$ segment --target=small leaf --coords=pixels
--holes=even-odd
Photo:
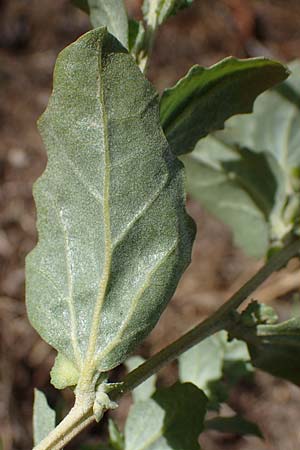
[[[268,152],[256,152],[245,148],[241,148],[222,139],[217,134],[200,141],[193,152],[183,158],[187,173],[187,186],[191,196],[197,200],[207,209],[231,228],[236,244],[244,249],[247,254],[258,258],[266,254],[270,240],[276,239],[287,231],[281,217],[287,198],[285,175],[274,156]]]
[[[58,353],[56,357],[54,365],[50,373],[51,377],[51,383],[58,389],[63,389],[69,386],[76,386],[79,378],[79,374],[78,370],[71,361],[64,357],[62,354]]]
[[[261,324],[274,324],[278,323],[278,316],[274,309],[270,305],[261,304],[256,301],[252,301],[243,312],[240,319],[242,324],[248,327],[254,327]]]
[[[249,307],[242,313],[240,321],[236,328],[230,333],[247,343],[251,359],[254,366],[271,374],[288,380],[300,386],[300,317],[295,318],[276,324],[269,324],[265,323],[265,319],[262,319],[262,324],[258,321],[249,323]],[[263,313],[255,316],[257,317],[263,317]],[[262,307],[265,305],[257,305]]]
[[[126,48],[128,48],[128,21],[125,6],[123,0],[71,0],[78,7],[89,14],[92,26],[96,28],[103,26],[107,27],[109,32],[115,36],[122,44]]]
[[[299,150],[300,132],[298,125],[300,118],[300,104],[295,103],[295,99],[300,96],[300,61],[296,61],[290,64],[291,74],[288,80],[260,96],[255,103],[254,113],[247,117],[241,116],[233,118],[226,124],[226,129],[222,134],[224,138],[232,144],[234,143],[248,147],[257,152],[263,151],[267,151],[273,155],[288,178],[291,183],[292,172],[300,169],[300,154]],[[289,97],[284,96],[282,92],[286,87],[293,90],[294,94],[294,101]]]
[[[197,66],[192,67],[185,77],[178,81],[175,86],[165,91],[161,99],[161,122],[167,138],[175,154],[179,155],[191,152],[198,141],[209,133],[224,127],[224,122],[232,115],[251,112],[255,98],[264,91],[287,78],[289,73],[285,67],[277,62],[263,58],[256,58],[243,60],[230,57],[208,68]]]
[[[182,382],[190,382],[192,383],[201,389],[209,396],[209,382],[220,379],[222,375],[223,360],[224,354],[223,348],[220,344],[219,334],[215,334],[181,355],[179,358],[179,377]]]
[[[110,418],[108,423],[109,439],[110,444],[114,450],[123,450],[124,448],[124,437],[122,433],[119,430],[117,426],[114,421]]]
[[[236,362],[244,362],[250,360],[246,345],[241,341],[234,340],[230,342],[227,341],[227,332],[221,331],[206,339],[183,354],[179,358],[179,376],[181,381],[192,383],[204,391],[212,403],[210,406],[215,408],[215,394],[217,394],[218,387],[215,382],[220,382],[223,376],[225,362],[229,363]]]
[[[135,402],[139,401],[146,400],[151,397],[155,390],[157,377],[158,376],[154,375],[150,377],[140,385],[134,389],[132,393],[134,401]],[[138,367],[145,361],[142,357],[138,356],[134,356],[127,359],[125,363],[128,371],[131,371]]]
[[[257,258],[268,255],[268,251],[280,249],[291,231],[296,234],[299,226],[300,198],[300,154],[299,150],[300,134],[299,128],[300,114],[300,81],[300,62],[295,62],[289,66],[293,72],[287,81],[262,95],[256,100],[253,114],[249,116],[239,116],[231,118],[227,123],[224,131],[217,132],[198,142],[194,152],[184,158],[188,173],[188,187],[193,197],[224,222],[232,229],[236,243],[242,247],[246,253]]]
[[[206,406],[207,400],[203,392],[191,383],[178,384],[178,383],[171,387],[157,391],[152,398],[145,401],[141,401],[136,403],[131,407],[125,427],[125,450],[199,450],[198,437],[203,429],[203,423],[206,410]]]
[[[256,436],[260,438],[264,438],[259,428],[256,424],[245,419],[237,415],[230,417],[218,417],[205,421],[205,430],[215,430],[224,433],[237,434],[235,435],[242,436],[251,435]]]
[[[40,390],[34,389],[34,397],[33,420],[33,425],[34,445],[36,445],[44,439],[55,427],[55,412],[50,407],[47,402],[46,396]]]
[[[34,188],[38,219],[39,243],[27,258],[27,305],[29,318],[41,336],[72,364],[87,385],[101,372],[105,372],[120,364],[134,348],[152,329],[173,294],[180,277],[190,260],[191,247],[194,236],[194,226],[185,211],[185,200],[182,164],[174,157],[160,128],[157,94],[136,65],[132,57],[106,29],[100,28],[87,33],[61,53],[56,64],[53,95],[39,125],[48,153],[48,167]]]
[[[152,23],[153,21],[150,15],[154,13],[157,17],[157,22],[159,26],[164,22],[171,16],[175,15],[181,10],[185,8],[190,6],[193,2],[193,0],[144,0],[143,7],[144,18],[147,23]],[[154,12],[153,9],[153,4],[154,6]]]

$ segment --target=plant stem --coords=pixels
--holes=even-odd
[[[300,252],[300,239],[299,239],[288,245],[269,260],[267,264],[263,267],[238,291],[223,305],[211,316],[182,336],[174,342],[162,350],[136,369],[131,372],[125,377],[124,381],[111,390],[109,395],[112,400],[115,400],[122,395],[138,386],[164,366],[175,359],[187,350],[218,331],[225,329],[229,330],[235,323],[235,311],[248,296],[271,274],[279,269]],[[77,398],[74,406],[65,418],[43,441],[34,448],[34,450],[60,450],[75,436],[95,419],[91,402],[84,399]]]
[[[70,440],[78,434],[90,424],[94,421],[94,416],[93,411],[92,404],[85,406],[84,400],[77,398],[75,404],[68,414],[51,433],[42,440],[39,444],[35,446],[33,450],[59,450],[63,448]]]
[[[142,72],[146,73],[148,66],[149,62],[149,58],[151,54],[154,43],[157,30],[158,26],[158,14],[159,0],[152,0],[149,4],[149,9],[147,21],[147,25],[144,38],[144,45],[141,53],[138,58],[138,64]]]
[[[128,374],[125,378],[122,384],[111,391],[110,396],[112,399],[116,399],[124,393],[133,389],[142,383],[148,378],[154,374],[161,368],[175,359],[189,349],[211,335],[223,329],[230,329],[235,323],[235,311],[262,282],[270,275],[284,266],[289,260],[300,252],[300,238],[285,247],[271,258],[269,261],[224,304],[211,316],[185,334],[168,346],[163,349],[140,366]]]

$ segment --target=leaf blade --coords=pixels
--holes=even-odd
[[[181,355],[179,358],[179,377],[182,382],[191,382],[200,389],[204,391],[208,398],[211,400],[211,390],[213,383],[221,381],[224,371],[225,363],[244,362],[249,360],[249,355],[245,343],[234,339],[228,343],[228,335],[226,331],[221,331],[206,339]]]
[[[103,26],[107,27],[109,32],[115,36],[122,44],[126,48],[128,48],[128,21],[125,6],[123,0],[71,0],[75,5],[90,15],[91,24],[95,28]]]
[[[262,150],[270,152],[278,162],[288,177],[292,177],[292,171],[296,169],[300,166],[300,159],[298,150],[300,141],[298,124],[300,113],[299,103],[297,99],[300,95],[299,84],[300,61],[295,61],[289,65],[291,73],[288,79],[273,89],[263,94],[255,103],[254,113],[247,118],[242,116],[232,118],[228,123],[224,135],[231,143],[240,143],[258,152]],[[289,95],[285,95],[281,93],[287,89],[292,91],[293,98]]]
[[[221,144],[216,142],[211,136],[199,142],[192,154],[182,158],[187,172],[187,189],[191,196],[210,212],[229,226],[233,233],[235,243],[242,248],[248,254],[254,257],[258,258],[262,256],[267,252],[269,240],[269,234],[268,223],[264,213],[259,207],[251,195],[238,181],[234,172],[229,173],[222,162],[227,153],[227,148]],[[232,161],[236,158],[236,154],[230,155],[230,159],[233,155]],[[235,178],[230,175],[234,174]]]
[[[191,383],[187,383],[181,384],[177,383],[169,388],[163,389],[156,392],[152,398],[145,401],[138,402],[132,406],[125,427],[125,450],[175,450],[179,448],[182,450],[199,450],[198,437],[203,429],[204,416],[206,412],[206,404],[207,400],[203,392]]]
[[[115,423],[110,417],[108,425],[109,437],[109,443],[114,450],[124,450],[124,439],[123,432],[122,434]]]
[[[232,230],[236,243],[242,247],[247,254],[258,258],[266,255],[269,249],[281,247],[291,231],[297,233],[297,223],[299,215],[299,176],[300,170],[299,147],[300,138],[298,125],[300,116],[299,101],[299,77],[300,63],[296,61],[290,65],[292,72],[289,79],[274,89],[264,93],[256,100],[253,114],[247,117],[242,115],[231,118],[226,124],[225,130],[214,133],[198,142],[192,154],[183,157],[188,173],[188,183],[191,194],[211,212],[228,225]],[[241,215],[235,215],[231,207],[231,214],[221,206],[233,197],[241,209]],[[209,181],[222,182],[222,195],[218,195],[217,189],[208,191],[205,185]],[[243,204],[248,206],[262,220],[254,222],[249,213],[244,221]]]
[[[254,366],[275,376],[288,380],[297,385],[300,385],[300,357],[300,321],[299,317],[295,317],[280,323],[274,323],[278,318],[272,308],[259,303],[253,302],[242,312],[240,321],[234,334],[247,343],[251,360]],[[249,313],[254,308],[255,314],[250,316],[251,321],[249,324]]]
[[[46,397],[41,391],[35,389],[34,392],[33,422],[34,445],[36,445],[44,439],[55,427],[55,411],[48,405]]]
[[[252,112],[253,104],[256,97],[265,90],[285,79],[289,73],[285,67],[274,61],[261,58],[255,58],[247,60],[241,60],[230,57],[206,69],[199,66],[193,66],[187,74],[173,87],[165,91],[162,96],[160,108],[162,125],[167,138],[175,154],[180,155],[192,151],[197,141],[213,131],[224,128],[224,121],[233,115]]]
[[[95,371],[106,371],[122,362],[133,348],[153,327],[174,291],[179,277],[189,261],[194,231],[191,220],[185,213],[182,166],[172,155],[159,125],[157,95],[136,66],[130,55],[105,29],[97,29],[86,34],[60,54],[55,71],[54,92],[39,125],[48,150],[48,164],[45,172],[35,185],[34,191],[38,214],[39,244],[27,258],[27,307],[30,320],[41,336],[80,371],[84,370],[90,378]],[[44,310],[41,297],[47,306]]]

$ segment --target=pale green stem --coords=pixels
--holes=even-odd
[[[147,70],[149,62],[149,58],[151,54],[154,43],[157,30],[158,26],[158,9],[160,0],[152,0],[149,7],[150,9],[148,14],[148,18],[146,26],[147,26],[144,39],[144,47],[141,53],[138,57],[138,64],[142,72],[145,73]]]
[[[42,440],[39,444],[35,446],[33,450],[60,450],[72,439],[77,435],[91,423],[94,421],[93,406],[93,401],[90,399],[83,399],[78,396],[73,407],[68,414],[51,433]]]
[[[130,391],[142,383],[164,366],[175,359],[183,353],[206,338],[223,329],[230,330],[231,326],[235,325],[236,310],[263,281],[270,275],[281,268],[293,257],[299,254],[300,250],[300,238],[284,248],[276,254],[239,290],[223,305],[211,316],[155,355],[136,369],[131,372],[125,377],[124,381],[111,390],[109,395],[112,400],[116,399],[126,392]],[[91,401],[85,401],[77,399],[74,406],[64,420],[39,444],[33,450],[59,450],[89,424],[94,421],[94,415]]]

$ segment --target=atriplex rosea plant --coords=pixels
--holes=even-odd
[[[30,321],[40,334],[58,353],[50,379],[57,389],[71,387],[75,394],[75,405],[55,429],[55,416],[42,393],[36,391],[34,411],[34,435],[36,450],[59,450],[93,420],[99,421],[105,411],[117,407],[117,400],[124,393],[137,387],[123,437],[112,421],[109,426],[110,442],[102,448],[100,444],[95,448],[135,450],[199,449],[198,436],[204,427],[261,435],[255,426],[238,417],[205,421],[206,410],[217,407],[219,399],[213,384],[234,363],[241,362],[245,369],[251,358],[253,365],[298,383],[300,324],[296,317],[279,325],[271,310],[253,302],[242,314],[236,312],[239,306],[264,279],[299,253],[300,241],[297,237],[297,219],[288,228],[288,233],[279,237],[287,242],[249,282],[212,316],[144,363],[134,358],[126,362],[131,372],[119,383],[109,383],[109,371],[122,363],[154,326],[173,293],[180,277],[190,260],[195,227],[185,210],[184,169],[177,156],[199,149],[199,140],[224,126],[225,120],[235,114],[251,112],[254,100],[260,93],[288,77],[287,69],[275,61],[259,58],[244,60],[229,58],[207,69],[196,66],[172,88],[165,91],[160,99],[144,75],[157,28],[171,15],[190,4],[190,0],[144,0],[144,22],[128,21],[122,0],[75,0],[76,4],[89,13],[94,28],[60,53],[55,68],[53,92],[47,109],[38,125],[48,151],[48,166],[34,188],[38,219],[39,243],[27,258],[27,305]],[[161,367],[179,356],[180,383],[155,392],[155,374]],[[239,149],[239,156],[244,159],[242,178],[247,185],[254,166],[247,150]],[[197,183],[198,172],[194,167],[188,184]],[[245,235],[253,226],[250,220],[243,222]],[[257,184],[257,198],[263,198],[263,185]],[[227,333],[240,341],[227,342]],[[190,171],[190,158],[184,156],[184,161]],[[204,177],[203,162],[198,177]],[[237,204],[243,215],[243,203]],[[293,170],[293,178],[300,172]]]

